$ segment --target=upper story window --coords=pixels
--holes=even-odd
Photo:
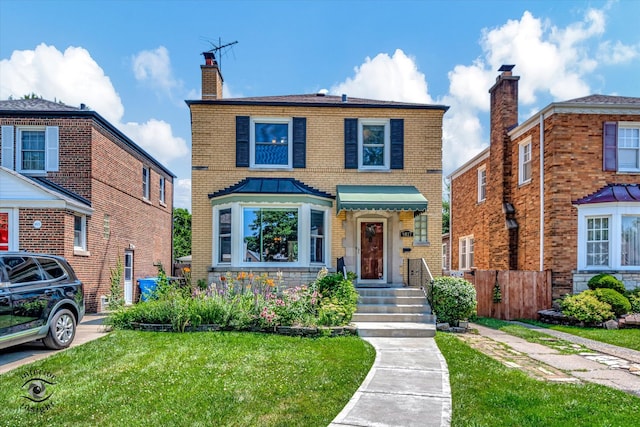
[[[142,169],[142,192],[143,198],[149,200],[150,198],[150,171],[149,167],[143,166]]]
[[[165,198],[166,190],[165,188],[166,184],[166,180],[165,178],[161,176],[159,180],[159,201],[162,205],[166,203]]]
[[[389,122],[388,120],[363,119],[358,122],[359,128],[358,136],[359,166],[360,169],[389,169],[390,149]]]
[[[292,133],[291,119],[287,118],[280,119],[276,118],[263,119],[259,118],[253,118],[251,125],[251,167],[291,168],[292,148]]]
[[[483,202],[486,198],[486,166],[482,166],[482,167],[478,169],[478,192],[477,190],[478,199],[477,197],[478,202]]]
[[[448,270],[448,262],[449,258],[448,251],[448,244],[443,242],[442,247],[442,270]]]
[[[531,181],[532,173],[532,160],[531,153],[532,149],[531,138],[529,138],[523,142],[519,144],[519,184],[523,184]]]
[[[58,126],[40,127],[29,126],[15,128],[15,134],[13,126],[2,126],[2,166],[27,174],[42,174],[52,171],[58,171],[59,165],[59,130]]]
[[[624,124],[620,123],[618,127],[618,170],[636,172],[640,171],[640,123]]]
[[[427,215],[423,213],[419,215],[414,218],[414,243],[419,244],[428,244],[428,219]]]

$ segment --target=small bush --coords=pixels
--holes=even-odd
[[[629,298],[631,308],[630,312],[640,314],[640,294],[631,294]]]
[[[615,317],[610,304],[600,301],[594,294],[593,290],[588,290],[579,294],[567,296],[560,302],[561,309],[563,314],[589,324],[595,324],[604,322]]]
[[[430,301],[433,310],[439,322],[446,322],[456,326],[460,320],[467,319],[475,313],[477,304],[475,287],[469,282],[461,278],[449,277],[438,277],[434,279],[433,286],[430,293]]]
[[[603,288],[613,289],[621,294],[625,294],[626,290],[623,282],[622,282],[613,276],[609,274],[604,273],[594,276],[589,280],[587,285],[589,289],[593,290]]]
[[[601,301],[609,304],[613,311],[616,316],[620,316],[627,313],[631,310],[631,306],[629,300],[623,295],[613,289],[603,288],[598,288],[593,291],[596,298]]]

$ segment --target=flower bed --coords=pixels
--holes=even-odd
[[[356,309],[357,293],[351,279],[345,279],[341,274],[329,274],[325,268],[311,284],[280,289],[278,279],[269,277],[265,274],[256,277],[250,273],[228,274],[209,284],[200,283],[194,287],[188,279],[182,284],[168,281],[161,271],[156,289],[147,299],[131,307],[123,308],[112,313],[106,322],[116,328],[172,331],[219,330],[248,330],[307,336],[352,334],[351,328],[344,328],[350,321]]]

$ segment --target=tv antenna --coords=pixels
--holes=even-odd
[[[234,41],[226,44],[222,44],[220,37],[217,45],[212,42],[208,40],[207,41],[213,48],[208,51],[202,54],[209,53],[213,54],[213,61],[215,61],[218,57],[218,64],[221,71],[222,67],[222,57],[225,52],[224,50],[238,43],[238,41]]]

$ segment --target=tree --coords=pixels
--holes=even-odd
[[[253,234],[252,236],[246,236],[247,250],[258,253],[263,257],[262,261],[271,261],[284,260],[293,261],[297,260],[298,222],[298,216],[296,210],[276,209],[260,209],[255,212],[255,217],[249,227]]]
[[[445,191],[443,192],[442,211],[442,233],[444,234],[449,233],[450,217],[450,203],[449,199],[450,191],[450,182],[446,182],[445,187]]]
[[[175,208],[173,211],[173,254],[174,260],[180,257],[190,255],[191,253],[191,244],[192,240],[191,225],[192,216],[188,210],[183,208]]]

